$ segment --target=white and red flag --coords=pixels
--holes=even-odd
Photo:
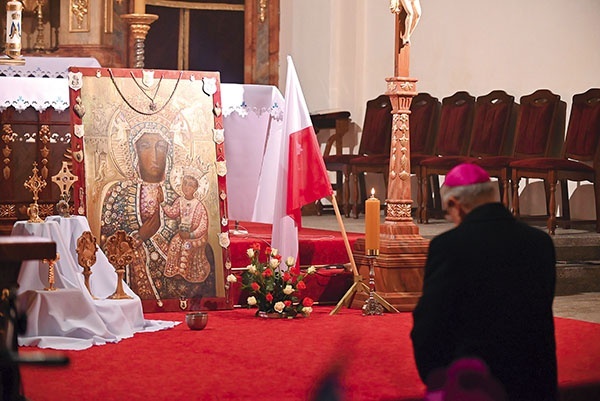
[[[280,254],[284,258],[290,256],[295,257],[298,265],[298,229],[301,225],[301,207],[315,201],[333,194],[332,188],[312,124],[305,100],[292,59],[288,55],[287,60],[288,65],[286,82],[283,124],[283,131],[277,187],[278,191],[275,201],[275,206],[273,219],[272,246],[278,249]]]

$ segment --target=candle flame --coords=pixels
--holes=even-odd
[[[373,187],[371,190],[371,195],[373,198],[375,194],[375,190]]]

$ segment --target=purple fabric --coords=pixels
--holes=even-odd
[[[471,163],[464,163],[458,165],[450,170],[446,176],[444,184],[445,186],[452,187],[470,185],[487,182],[491,180],[487,172],[479,166]]]

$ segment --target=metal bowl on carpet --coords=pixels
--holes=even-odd
[[[186,323],[191,330],[201,330],[205,328],[207,324],[208,320],[208,313],[204,312],[191,312],[186,314]]]

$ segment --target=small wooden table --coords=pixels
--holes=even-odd
[[[336,154],[342,154],[343,146],[343,136],[348,132],[350,125],[350,120],[351,113],[348,111],[321,111],[310,115],[311,120],[316,133],[323,129],[335,129],[335,134],[328,138],[323,154],[326,156],[329,155],[334,144],[335,144]],[[344,203],[343,188],[343,173],[339,170],[336,174],[336,180],[334,187],[338,204],[343,204],[345,210],[348,206]],[[322,207],[321,201],[317,201],[317,213],[320,214]]]

